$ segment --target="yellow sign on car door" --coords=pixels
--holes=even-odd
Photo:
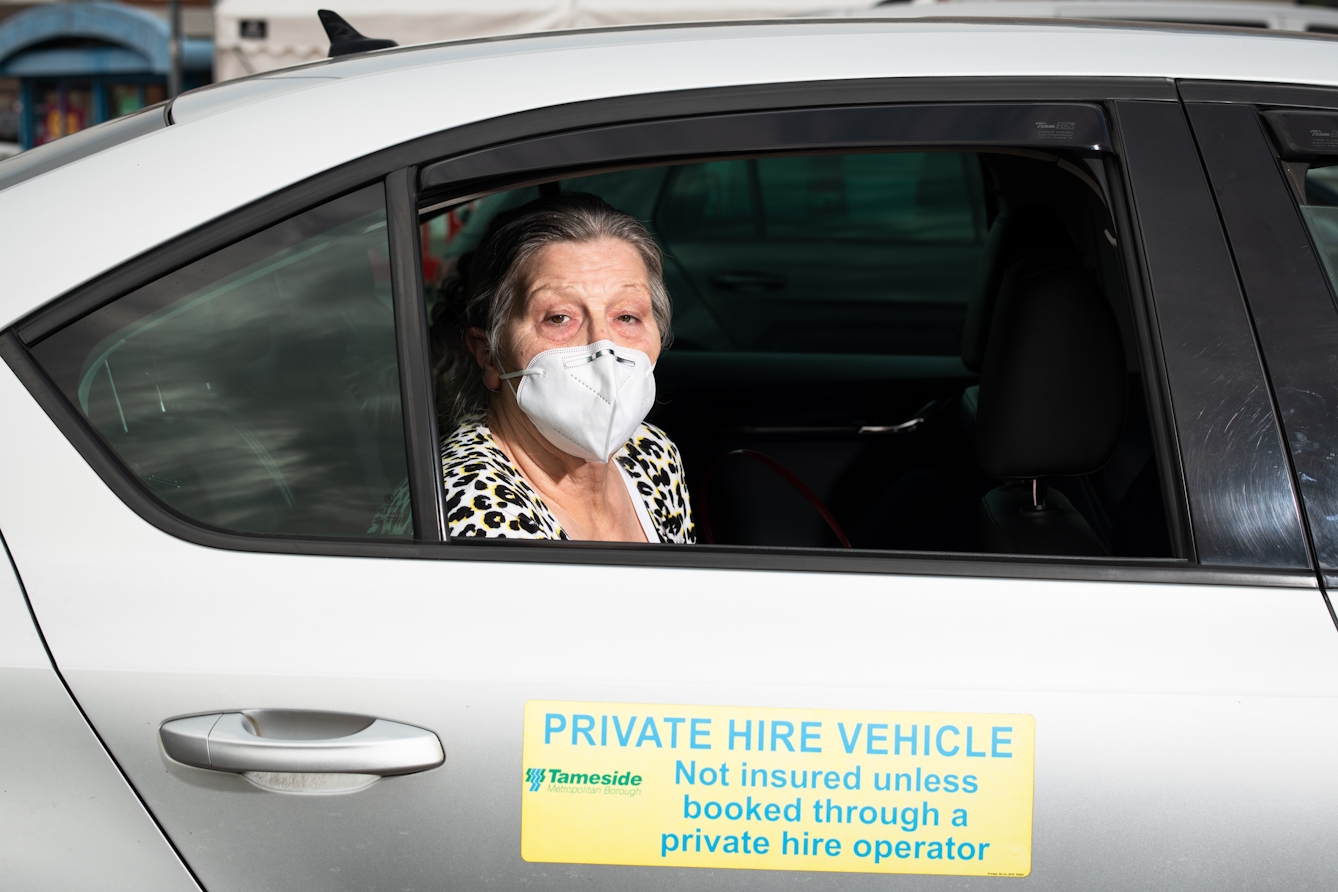
[[[1027,876],[1031,867],[1035,723],[1030,715],[826,710],[549,701],[529,701],[525,709],[521,855],[528,862],[986,876]]]

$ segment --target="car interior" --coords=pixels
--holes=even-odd
[[[434,327],[444,322],[439,295],[497,213],[548,193],[589,191],[646,223],[665,253],[665,279],[674,303],[674,339],[657,364],[658,403],[648,420],[664,429],[683,452],[699,542],[734,545],[1100,557],[1172,557],[1117,236],[1101,186],[1079,158],[1064,153],[992,148],[984,151],[875,151],[753,156],[576,175],[463,200],[426,203],[421,215],[424,283]]]

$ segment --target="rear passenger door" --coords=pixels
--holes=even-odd
[[[911,889],[941,886],[931,875],[1018,877],[1040,889],[1094,884],[1211,889],[1246,885],[1264,864],[1279,885],[1309,885],[1338,869],[1329,839],[1338,777],[1327,743],[1338,728],[1338,643],[1310,562],[1269,391],[1191,132],[1171,84],[1023,84],[1006,104],[945,83],[917,96],[890,82],[885,106],[829,110],[870,128],[835,140],[813,121],[814,97],[797,84],[768,119],[712,115],[666,124],[646,97],[649,158],[599,141],[601,122],[531,137],[588,140],[581,156],[529,144],[519,155],[571,177],[674,160],[876,149],[1037,152],[1035,132],[1085,108],[1094,141],[1044,149],[1091,179],[1109,213],[1103,229],[1129,287],[1129,343],[1142,383],[1175,556],[1129,559],[752,546],[661,546],[443,541],[419,218],[478,192],[450,158],[424,154],[420,170],[365,168],[366,184],[346,193],[348,171],[307,185],[301,215],[289,194],[240,212],[199,256],[155,255],[132,291],[75,294],[68,326],[48,313],[4,334],[0,408],[22,434],[2,439],[0,522],[52,653],[79,704],[200,883],[213,892],[282,886],[347,889],[536,884],[576,889],[765,887],[781,879],[831,890],[875,881],[845,874],[899,874]],[[441,763],[377,746],[362,762],[319,763],[311,755],[381,719],[418,744],[439,740]],[[932,102],[948,106],[961,129],[914,141],[894,126]],[[504,190],[535,177],[504,145],[489,147]],[[386,527],[377,509],[403,490],[413,501],[412,522]],[[200,764],[201,739],[251,753],[255,761]],[[748,247],[738,269],[763,266],[761,249]],[[1243,796],[1253,804],[1248,823],[1232,807]],[[722,92],[744,112],[755,98]]]

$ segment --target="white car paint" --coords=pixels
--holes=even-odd
[[[1244,870],[1258,870],[1258,848],[1214,845],[1237,834],[1243,801],[1280,861],[1265,868],[1284,885],[1338,872],[1338,852],[1326,843],[1338,772],[1327,743],[1338,733],[1338,638],[1317,589],[815,574],[290,556],[214,550],[175,539],[142,521],[101,482],[7,368],[0,369],[0,412],[25,436],[0,438],[0,518],[43,629],[77,698],[165,826],[217,827],[176,841],[212,892],[258,888],[295,868],[332,871],[329,889],[367,888],[379,879],[473,885],[486,875],[512,886],[530,874],[514,855],[518,815],[506,790],[520,767],[519,717],[525,700],[536,698],[1031,713],[1038,723],[1033,886],[1046,889],[1143,886],[1174,879],[1166,888],[1220,888]],[[160,755],[156,727],[173,715],[269,704],[367,714],[435,729],[447,752],[446,766],[424,774],[385,780],[329,808],[300,797],[261,793],[243,778],[185,768]],[[635,868],[582,869],[549,864],[546,875],[600,889],[645,884]],[[690,870],[657,879],[661,888],[695,888]],[[728,872],[736,886],[761,888],[767,877]],[[1109,861],[1109,883],[1092,883],[1092,864]],[[64,531],[78,517],[79,548],[72,553]],[[863,882],[847,875],[827,875],[828,883]],[[310,823],[333,808],[341,820]]]
[[[936,0],[913,0],[904,2],[882,4],[872,8],[858,7],[809,13],[816,16],[902,19],[928,17],[973,17],[1015,19],[1033,18],[1094,19],[1125,21],[1192,23],[1254,27],[1261,25],[1273,29],[1302,32],[1313,30],[1328,34],[1338,27],[1338,12],[1321,6],[1307,6],[1285,2],[1236,2],[1232,0],[1191,0],[1187,2],[1167,2],[1163,0]]]
[[[54,669],[29,613],[28,605],[5,549],[0,545],[0,717],[0,850],[0,887],[17,890],[37,889],[199,892],[198,887],[84,719]]]

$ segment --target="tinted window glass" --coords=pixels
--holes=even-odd
[[[1313,168],[1306,173],[1305,203],[1301,207],[1302,215],[1318,250],[1327,273],[1337,292],[1338,290],[1338,166]]]
[[[342,198],[266,230],[123,297],[41,342],[33,351],[61,388],[148,488],[179,512],[212,525],[241,531],[330,536],[412,536],[412,528],[373,529],[375,513],[406,475],[382,187],[377,185]]]

